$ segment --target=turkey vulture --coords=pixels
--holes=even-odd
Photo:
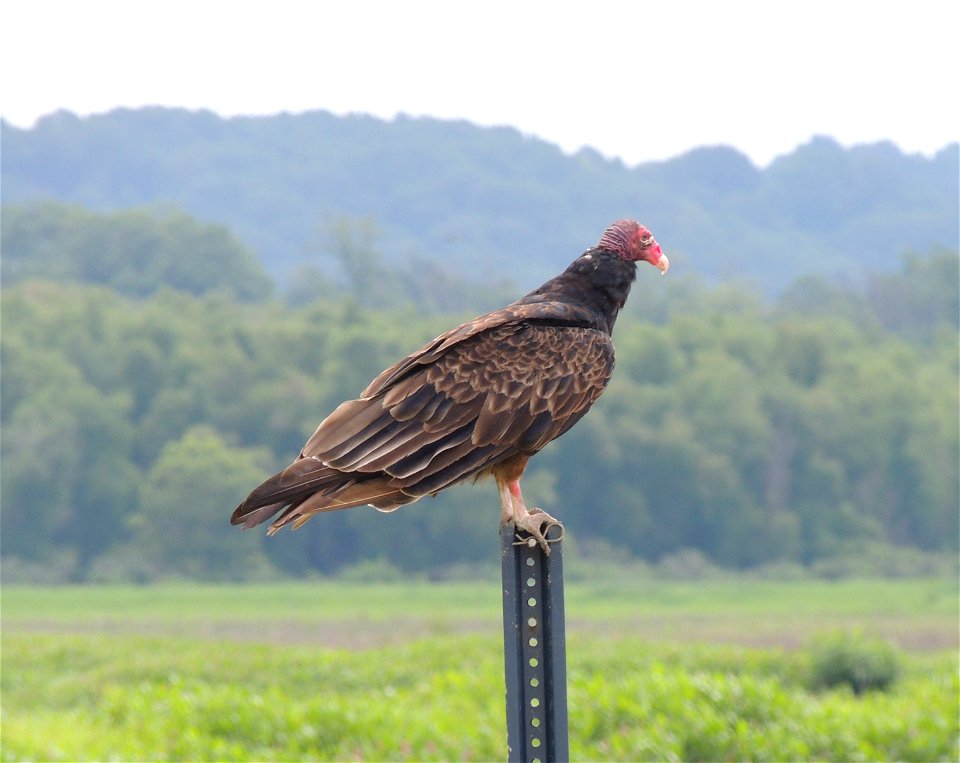
[[[357,399],[342,403],[319,426],[293,463],[255,488],[232,515],[231,522],[249,528],[278,515],[267,532],[271,534],[288,524],[298,527],[315,514],[367,504],[386,512],[471,478],[492,474],[499,490],[503,520],[528,533],[549,553],[546,531],[558,522],[540,509],[525,507],[519,483],[529,458],[576,424],[606,387],[615,365],[611,331],[636,276],[636,261],[645,260],[666,273],[670,263],[647,228],[632,220],[619,220],[607,228],[596,246],[588,249],[563,272],[516,302],[444,333],[381,373]]]

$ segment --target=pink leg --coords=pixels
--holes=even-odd
[[[529,541],[531,545],[535,542],[539,543],[546,554],[550,554],[549,543],[561,538],[548,541],[545,536],[546,531],[553,526],[560,526],[562,539],[562,527],[561,523],[539,508],[528,510],[525,505],[518,479],[508,482],[498,482],[502,512],[502,522],[512,522],[518,530],[522,530],[528,533],[531,537]]]

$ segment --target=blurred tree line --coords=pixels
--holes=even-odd
[[[164,576],[237,580],[275,574],[329,573],[366,560],[384,560],[404,570],[429,572],[488,560],[497,553],[498,502],[491,484],[461,487],[387,515],[361,508],[316,518],[299,531],[267,539],[260,530],[241,532],[227,523],[234,506],[270,472],[288,463],[325,414],[361,390],[376,373],[449,326],[521,294],[505,284],[470,284],[423,260],[388,265],[378,255],[376,228],[370,220],[338,221],[317,235],[317,255],[283,299],[230,231],[170,210],[137,210],[105,215],[54,205],[4,208],[0,423],[2,434],[2,553],[5,580],[149,580]],[[709,288],[683,276],[660,280],[642,272],[616,332],[617,370],[609,390],[585,420],[533,460],[526,489],[529,498],[562,518],[575,545],[653,560],[692,549],[725,567],[744,568],[776,562],[808,564],[877,546],[955,553],[958,539],[958,255],[955,250],[902,255],[899,273],[875,274],[856,283],[807,276],[773,302],[738,284]]]
[[[507,127],[485,128],[465,122],[401,116],[389,121],[359,114],[340,116],[325,111],[225,119],[209,112],[147,107],[81,118],[65,111],[49,115],[27,130],[1,122],[3,201],[21,203],[50,197],[103,211],[169,202],[197,217],[223,224],[261,255],[269,272],[287,283],[318,218],[374,216],[384,233],[378,247],[386,263],[403,263],[410,251],[429,252],[456,272],[478,279],[505,272],[523,281],[540,282],[554,274],[556,253],[582,249],[614,218],[638,214],[673,254],[697,253],[695,271],[713,280],[747,277],[772,294],[805,272],[851,273],[895,267],[895,255],[906,248],[924,252],[937,245],[955,246],[958,227],[958,143],[947,145],[933,157],[904,153],[889,141],[845,148],[829,137],[818,137],[760,169],[732,147],[702,147],[670,160],[629,167],[587,148],[568,156],[556,146]]]

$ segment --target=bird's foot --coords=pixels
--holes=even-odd
[[[539,544],[547,556],[551,553],[549,544],[558,542],[563,539],[564,531],[563,525],[557,520],[539,508],[531,508],[529,512],[519,517],[514,517],[513,521],[517,530],[526,532],[530,537],[521,537],[518,533],[516,545],[524,545],[532,547]],[[555,537],[546,538],[548,532],[554,527],[559,528],[559,533],[554,533]]]

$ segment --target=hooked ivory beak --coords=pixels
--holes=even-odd
[[[666,255],[661,253],[659,260],[655,263],[656,267],[661,270],[661,275],[665,275],[669,268],[669,260]]]

